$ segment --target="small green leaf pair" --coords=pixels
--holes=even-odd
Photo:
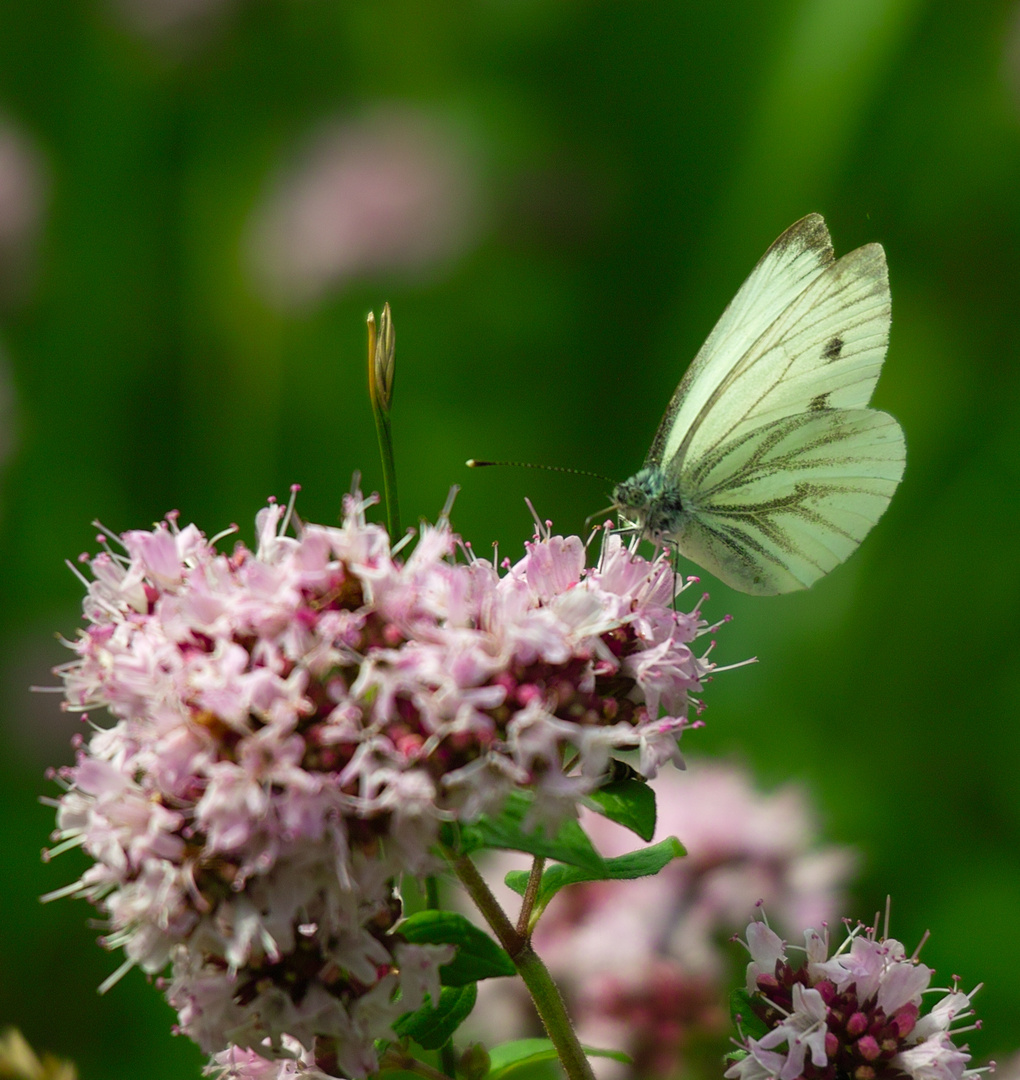
[[[603,860],[577,821],[566,821],[552,834],[525,826],[534,798],[526,792],[515,791],[510,793],[500,813],[494,816],[484,815],[475,822],[461,828],[458,835],[445,837],[444,842],[461,855],[488,848],[521,851],[532,855],[583,868],[594,874],[601,873]],[[656,812],[654,791],[646,783],[631,779],[623,779],[603,786],[591,794],[587,800],[593,810],[631,830],[647,842],[651,840],[655,830]]]
[[[612,880],[627,880],[656,874],[673,859],[687,854],[684,847],[675,837],[670,837],[655,845],[614,858],[602,860],[599,869],[593,872],[581,867],[556,864],[546,869],[542,876],[532,915],[532,923],[536,920],[555,894],[567,885],[584,882]],[[529,877],[528,873],[523,871],[512,871],[505,876],[505,884],[520,896],[525,894]]]

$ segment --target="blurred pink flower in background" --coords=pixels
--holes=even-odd
[[[0,301],[8,302],[22,298],[33,280],[47,188],[46,171],[40,153],[25,134],[9,123],[0,120]],[[0,403],[0,456],[5,452],[8,423],[5,397]]]
[[[1016,1051],[1004,1060],[996,1063],[996,1067],[994,1073],[996,1080],[1020,1080],[1020,1051]]]
[[[387,274],[431,279],[471,245],[479,229],[481,195],[477,164],[462,134],[436,114],[410,106],[379,107],[361,118],[342,122],[321,132],[281,170],[251,221],[249,237],[251,268],[261,290],[275,302],[288,306],[312,302],[331,289],[340,290],[351,278]]]
[[[690,1041],[728,1033],[727,995],[735,960],[727,941],[763,898],[772,924],[780,928],[797,928],[835,918],[842,909],[842,890],[857,861],[850,848],[817,846],[814,814],[804,791],[791,784],[767,794],[757,790],[745,768],[695,759],[685,773],[665,769],[654,782],[658,807],[657,840],[675,834],[689,851],[653,878],[574,885],[555,897],[535,930],[534,945],[562,989],[584,1044],[624,1050],[635,1059],[630,1067],[602,1058],[592,1062],[600,1076],[673,1076],[683,1065]],[[477,1036],[495,1041],[538,1034],[529,1000],[516,979],[483,981],[478,1005],[470,1022]],[[615,857],[639,846],[633,835],[599,815],[586,811],[582,823],[603,855]],[[485,873],[512,914],[520,902],[501,882],[507,870],[521,866],[518,856],[489,860]]]
[[[11,124],[0,120],[0,307],[6,307],[26,298],[34,279],[48,183],[42,156],[27,137]],[[6,659],[0,667],[0,729],[5,737],[19,738],[33,750],[41,729],[44,739],[57,733],[56,723],[44,723],[40,728],[25,717],[35,703],[26,701],[32,696],[26,692],[25,663],[42,673],[53,663],[34,663],[39,653],[52,643],[51,632],[41,649],[35,637],[12,643]],[[5,350],[0,349],[0,475],[17,447],[19,427],[17,401]],[[15,697],[24,709],[8,705]],[[55,736],[66,744],[66,733]],[[0,518],[4,511],[4,503],[0,501]]]
[[[109,0],[116,16],[133,32],[157,44],[189,44],[202,37],[220,22],[222,17],[236,6],[236,0]]]
[[[24,299],[34,279],[47,182],[41,156],[26,136],[10,124],[0,120],[0,304],[7,305]],[[16,419],[15,394],[6,357],[0,352],[0,468],[6,462],[16,444]]]

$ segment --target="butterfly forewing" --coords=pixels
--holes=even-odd
[[[903,473],[905,449],[901,428],[889,414],[867,409],[804,412],[772,422],[723,444],[685,471],[680,480],[688,504],[684,524],[674,539],[684,554],[735,588],[751,593],[772,594],[807,587],[850,555],[884,511]]]
[[[830,236],[821,215],[811,213],[787,229],[768,249],[727,307],[689,367],[672,398],[647,459],[658,463],[674,455],[687,431],[704,408],[728,370],[719,368],[719,357],[738,359],[747,354],[773,323],[778,313],[786,309],[834,260]]]
[[[881,246],[872,244],[859,249],[834,262],[830,261],[794,296],[768,314],[768,324],[744,353],[710,353],[699,377],[677,411],[677,422],[662,442],[662,464],[668,471],[681,468],[682,459],[703,455],[730,438],[772,420],[810,409],[865,407],[878,379],[887,346],[891,310],[886,263]],[[768,267],[768,254],[751,279]],[[704,397],[703,405],[694,413],[692,401]]]
[[[682,457],[699,457],[724,441],[774,420],[809,410],[829,408],[863,408],[868,403],[880,373],[888,343],[890,304],[884,254],[877,244],[850,253],[826,270],[777,319],[766,333],[724,379],[709,409],[696,419]]]

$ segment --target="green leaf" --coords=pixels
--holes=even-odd
[[[588,798],[597,812],[629,829],[646,842],[650,842],[654,835],[656,823],[656,803],[654,789],[647,783],[632,779],[624,779],[606,785],[591,793]]]
[[[443,986],[462,986],[486,978],[515,975],[516,970],[509,956],[489,935],[458,913],[438,910],[424,910],[409,916],[398,928],[398,932],[408,941],[417,944],[454,944],[458,952],[452,961],[440,967],[439,972]]]
[[[486,1080],[500,1080],[513,1070],[551,1060],[556,1060],[558,1056],[554,1046],[548,1038],[530,1038],[505,1043],[490,1049],[490,1071]],[[606,1050],[583,1046],[585,1053],[590,1056],[610,1058],[625,1064],[632,1064],[632,1059],[626,1054],[619,1051]]]
[[[571,866],[553,865],[543,873],[536,901],[535,912],[540,912],[560,889],[568,885],[587,881],[624,880],[654,875],[675,858],[686,854],[684,847],[675,837],[670,837],[655,845],[617,857],[603,860],[602,866],[596,874],[583,868]],[[505,876],[506,885],[521,896],[525,894],[529,874],[523,871],[512,871]]]
[[[744,989],[736,989],[731,992],[729,1001],[731,1018],[734,1023],[743,1034],[756,1039],[762,1038],[769,1029],[767,1025],[759,1016],[754,1008],[755,998]]]
[[[582,828],[573,820],[566,821],[551,836],[540,830],[524,831],[523,823],[533,801],[532,796],[515,790],[509,794],[501,812],[496,816],[483,815],[476,821],[461,828],[458,850],[464,855],[483,848],[495,848],[521,851],[571,865],[585,868],[594,873],[600,873],[603,861]]]
[[[473,983],[462,987],[444,987],[441,992],[439,1004],[434,1009],[430,1001],[414,1012],[406,1014],[393,1025],[398,1036],[411,1038],[426,1049],[438,1049],[446,1043],[473,1008],[477,997],[477,986]]]

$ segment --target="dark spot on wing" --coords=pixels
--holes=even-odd
[[[827,344],[823,351],[823,355],[826,360],[830,362],[837,360],[840,357],[843,345],[842,339],[835,335]]]
[[[819,395],[818,395],[811,400],[808,407],[810,411],[821,411],[829,408],[828,397],[828,393],[824,393]]]

